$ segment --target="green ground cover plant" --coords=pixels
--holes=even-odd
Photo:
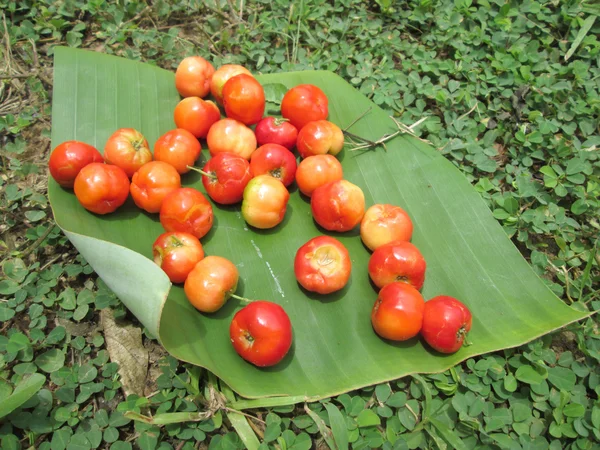
[[[429,142],[464,173],[538,275],[571,307],[588,311],[600,310],[600,150],[600,41],[600,8],[588,1],[413,1],[405,2],[317,1],[190,2],[2,1],[2,72],[0,76],[0,261],[0,447],[4,449],[116,449],[355,448],[427,448],[592,449],[600,445],[600,338],[597,315],[518,348],[473,358],[441,374],[410,377],[348,393],[320,402],[262,406],[235,397],[229,388],[205,371],[170,358],[145,332],[55,226],[46,195],[46,164],[50,149],[53,49],[59,45],[90,49],[150,63],[173,70],[185,55],[200,54],[218,65],[232,61],[260,73],[317,69],[333,70],[405,125],[419,138]],[[151,369],[140,379],[114,351],[115,339],[131,339]]]

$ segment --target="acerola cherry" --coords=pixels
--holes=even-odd
[[[449,296],[438,296],[426,301],[424,309],[423,325],[421,330],[421,334],[427,343],[436,350],[442,353],[453,353],[459,350],[464,343],[466,337],[471,328],[472,322],[472,316],[470,311],[461,301]]]
[[[82,168],[91,163],[100,163],[105,161],[96,148],[83,142],[73,140],[64,142],[59,145],[53,150],[48,163],[50,173],[54,180],[60,185],[65,188],[73,188],[74,182],[76,177]]]

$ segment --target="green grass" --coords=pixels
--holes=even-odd
[[[467,176],[533,268],[564,301],[579,309],[600,310],[600,254],[597,250],[600,230],[600,41],[600,9],[589,1],[423,1],[365,3],[360,1],[236,2],[127,3],[26,1],[1,1],[3,42],[0,49],[6,70],[0,74],[0,188],[0,243],[3,277],[0,282],[0,406],[15,405],[0,422],[1,449],[178,448],[240,449],[261,442],[261,448],[324,448],[349,442],[352,448],[518,448],[589,449],[600,446],[600,339],[597,316],[516,349],[473,358],[443,374],[407,378],[345,394],[326,402],[245,410],[247,422],[227,408],[249,406],[231,402],[231,392],[208,373],[165,356],[158,345],[143,333],[142,338],[152,368],[137,394],[126,396],[106,329],[107,315],[131,323],[133,318],[60,233],[53,221],[46,195],[46,165],[49,143],[53,48],[58,44],[93,49],[174,69],[185,55],[201,54],[217,65],[230,62],[243,64],[256,73],[325,68],[336,72],[408,126],[426,117],[413,131],[436,147]],[[149,416],[195,420],[163,425],[147,422]],[[34,372],[47,377],[41,388],[26,377]],[[135,334],[135,324],[124,333]]]

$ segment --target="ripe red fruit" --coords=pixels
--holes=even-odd
[[[265,95],[262,86],[253,76],[245,74],[239,74],[229,79],[225,84],[222,91],[223,99],[223,104],[227,117],[237,120],[247,125],[253,125],[260,121],[264,113],[265,105]]]
[[[206,235],[212,226],[213,222],[213,211],[210,203],[202,193],[192,188],[180,188],[170,192],[164,199],[160,211],[160,221],[163,227],[167,231],[181,231],[189,233],[193,235],[199,239]]]
[[[420,290],[423,285],[425,276],[426,264],[425,260],[417,247],[410,243],[405,241],[397,241],[382,246],[376,249],[371,256],[368,267],[369,274],[373,282],[377,287],[381,288],[388,284],[398,281],[407,283]]]
[[[222,91],[225,84],[230,78],[243,73],[248,75],[252,75],[250,71],[241,65],[227,64],[219,67],[213,74],[210,87],[211,93],[218,103],[222,105],[223,101]]]
[[[215,70],[211,63],[199,56],[190,56],[181,61],[176,71],[175,78],[175,84],[177,89],[181,96],[186,97],[196,96],[202,98],[209,94],[211,81]]]
[[[161,208],[163,200],[170,192],[181,187],[181,182],[180,175],[174,167],[167,163],[160,161],[150,161],[144,165],[137,171],[133,175],[130,187],[130,192],[135,203],[138,207],[150,213],[158,213]]]
[[[112,134],[106,142],[104,150],[104,156],[106,163],[115,165],[123,169],[130,179],[139,168],[148,162],[152,160],[153,156],[149,148],[148,143],[144,136],[137,130],[130,128],[121,128]]]
[[[300,131],[308,122],[326,119],[328,115],[328,99],[324,92],[316,86],[308,84],[302,84],[294,87],[287,91],[282,100],[281,107],[282,116],[287,119]]]
[[[220,256],[210,255],[198,262],[191,271],[185,281],[184,291],[188,300],[195,308],[204,313],[212,313],[218,311],[236,291],[239,278],[239,273],[236,266],[230,261]]]
[[[342,149],[344,145],[344,135],[341,129],[333,123],[326,120],[319,120],[307,123],[299,132],[296,145],[298,151],[302,158],[306,158],[310,156],[325,154],[337,155]]]
[[[265,117],[258,122],[255,128],[255,133],[258,145],[261,146],[265,144],[278,144],[283,146],[290,150],[295,146],[298,135],[298,131],[287,119],[283,119],[272,117]]]
[[[169,131],[163,135],[156,141],[154,149],[154,156],[157,161],[162,161],[169,164],[175,168],[180,175],[186,173],[190,170],[187,166],[192,166],[198,158],[201,152],[201,145],[194,135],[184,129],[178,128]]]
[[[210,127],[221,118],[219,109],[214,102],[208,100],[204,100],[198,97],[187,97],[179,102],[174,111],[174,120],[177,127],[187,131],[197,138],[206,138]]]
[[[155,262],[167,275],[172,283],[183,283],[186,279],[188,275],[198,262],[204,258],[204,253],[203,248],[198,238],[188,233],[182,232],[165,232],[160,235],[153,244],[153,257]]]
[[[387,285],[379,291],[378,297],[374,305],[371,316],[372,325],[377,334],[383,338],[398,341],[403,341],[411,338],[417,335],[422,327],[424,308],[424,300],[420,293],[413,287],[405,283],[397,282]]]
[[[48,163],[50,174],[57,183],[63,187],[68,188],[73,188],[74,182],[76,177],[82,168],[91,163],[103,163],[104,159],[97,149],[90,145],[82,142],[72,140],[64,142],[59,145],[53,150]]]
[[[269,175],[281,181],[287,187],[294,181],[297,167],[296,159],[293,153],[283,146],[276,144],[265,144],[254,151],[251,156],[250,167],[253,177],[264,174]]]
[[[314,190],[311,199],[311,208],[314,219],[319,225],[327,230],[343,232],[351,230],[360,223],[365,211],[365,201],[363,192],[360,188],[346,180],[340,180],[328,183]]]
[[[244,189],[252,178],[250,165],[246,159],[233,153],[224,152],[217,154],[208,161],[201,172],[203,172],[202,181],[207,193],[213,201],[224,205],[234,204],[242,201]]]
[[[123,169],[117,166],[100,163],[91,163],[82,168],[75,180],[74,185],[74,192],[76,197],[84,208],[96,214],[105,214],[113,212],[125,202],[129,194],[130,182]]]
[[[438,296],[431,299],[425,303],[424,311],[423,324],[421,334],[427,343],[436,350],[442,353],[453,353],[459,350],[463,344],[466,337],[471,328],[472,322],[472,316],[470,311],[461,301],[449,296]]]
[[[351,274],[352,265],[349,253],[345,246],[335,238],[327,236],[320,236],[310,240],[298,249],[295,257],[294,270],[297,281],[307,290],[321,294],[328,294],[339,290],[346,286]]]
[[[327,154],[323,155],[310,156],[302,160],[298,166],[296,172],[296,182],[300,191],[305,195],[311,197],[314,191],[318,188],[330,182],[342,180],[343,176],[343,169],[341,164],[337,158],[331,155]]]
[[[408,214],[401,207],[389,204],[375,204],[368,208],[361,222],[360,229],[361,240],[372,252],[383,245],[396,241],[410,241],[413,230],[413,223]]]
[[[230,326],[230,339],[235,350],[242,358],[259,367],[265,367],[274,365],[281,361],[288,352],[292,342],[292,331],[290,319],[283,308],[277,304],[265,301],[253,301],[235,314]]]

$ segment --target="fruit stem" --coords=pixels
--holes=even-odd
[[[236,299],[244,303],[249,303],[253,301],[247,298],[239,296],[235,294],[231,294],[231,297]]]
[[[459,337],[463,337],[464,338],[462,346],[467,347],[473,344],[468,339],[468,333],[464,325],[463,324],[457,333],[458,338]]]
[[[284,118],[280,118],[276,117],[275,119],[274,117],[274,125],[278,127],[282,125],[284,123],[289,121],[288,119]]]
[[[217,179],[217,176],[213,174],[206,172],[196,167],[187,165],[186,167],[191,170],[195,171],[209,178],[213,179]]]

